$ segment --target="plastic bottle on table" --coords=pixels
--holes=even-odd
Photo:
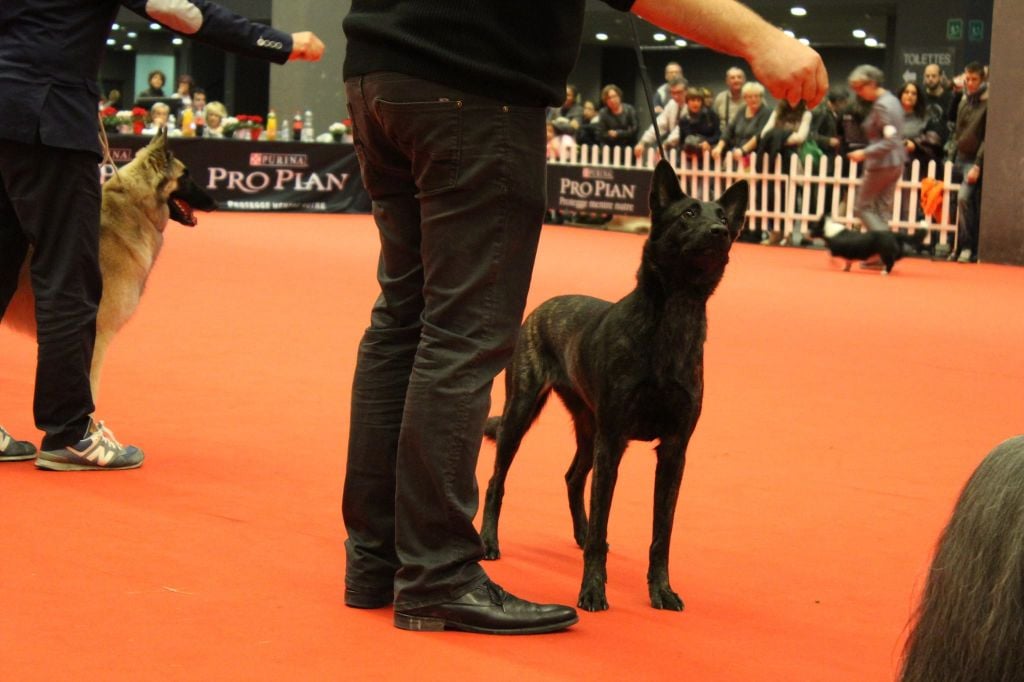
[[[303,121],[301,113],[297,111],[293,119],[292,126],[292,137],[293,141],[300,141],[302,135]]]
[[[303,142],[313,142],[315,139],[315,131],[313,125],[313,114],[310,110],[306,110],[303,119],[301,138]]]
[[[270,109],[267,116],[266,133],[266,139],[271,141],[276,140],[277,134],[277,118],[274,110]]]

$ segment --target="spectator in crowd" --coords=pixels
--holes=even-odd
[[[566,98],[561,107],[552,107],[548,109],[548,120],[551,121],[557,118],[564,118],[568,120],[574,132],[583,124],[583,111],[582,107],[578,102],[578,89],[575,85],[566,84]]]
[[[928,161],[942,162],[942,139],[939,121],[929,116],[926,102],[919,85],[914,82],[905,82],[897,95],[903,110],[904,122],[902,132],[908,157],[907,169],[915,159],[920,162],[922,176],[927,170]]]
[[[671,99],[670,90],[670,85],[673,80],[678,79],[682,79],[685,81],[683,69],[679,63],[674,61],[669,63],[665,66],[664,75],[664,82],[656,91],[654,98],[654,111],[655,115],[660,114]]]
[[[827,164],[826,171],[835,171],[834,159],[841,153],[842,143],[842,117],[849,101],[849,93],[845,86],[833,86],[829,91],[825,99],[812,113],[811,125],[809,139],[813,140],[823,154],[818,164]],[[824,197],[823,204],[825,212],[833,212],[833,196],[834,188],[831,183],[826,183],[823,189]],[[811,201],[816,202],[818,187],[813,185]]]
[[[810,133],[811,123],[813,115],[802,102],[795,106],[790,105],[786,100],[781,100],[769,117],[759,135],[757,152],[767,158],[782,154],[784,172],[788,172],[790,157],[797,152]]]
[[[825,156],[830,159],[839,154],[842,141],[841,135],[842,115],[849,99],[848,91],[843,87],[831,87],[826,98],[812,113],[810,133],[810,138],[814,140]]]
[[[599,119],[597,125],[597,138],[601,145],[633,147],[637,141],[638,127],[636,112],[633,106],[622,101],[622,92],[620,88],[612,83],[604,87],[601,92],[601,100],[604,105],[599,112]]]
[[[978,466],[962,490],[948,522],[939,538],[922,596],[903,653],[899,682],[1019,682],[1024,674],[1024,436],[1016,436],[996,446]]]
[[[855,68],[848,78],[848,84],[859,99],[871,103],[871,108],[862,126],[867,139],[867,147],[848,153],[848,160],[859,163],[863,162],[864,173],[857,191],[854,214],[867,229],[875,231],[889,231],[894,193],[903,172],[906,156],[901,132],[904,127],[903,109],[898,99],[883,86],[883,73],[876,67],[864,64]],[[861,267],[882,269],[883,265],[878,256],[862,263]]]
[[[147,80],[148,84],[148,88],[139,93],[138,97],[164,97],[165,95],[163,88],[166,82],[166,75],[160,70],[154,70],[149,73]]]
[[[719,142],[721,135],[721,129],[717,114],[707,106],[703,89],[688,87],[685,95],[686,115],[679,119],[677,137],[681,148],[690,158],[693,163],[701,164],[704,152],[708,152]]]
[[[637,159],[641,158],[646,148],[656,145],[657,139],[654,126],[658,125],[658,131],[666,148],[678,145],[678,124],[681,116],[685,116],[685,101],[686,87],[685,80],[681,78],[675,78],[669,85],[669,92],[670,98],[663,108],[661,113],[657,115],[654,123],[648,127],[635,147],[634,152]]]
[[[224,122],[227,117],[227,111],[225,105],[217,101],[208,103],[205,107],[203,137],[210,138],[224,138],[223,128]]]
[[[956,258],[959,262],[976,262],[979,236],[985,135],[986,131],[988,100],[988,88],[983,67],[979,62],[972,62],[965,67],[963,78],[963,95],[958,106],[953,138],[955,142],[955,168],[963,178],[958,194],[958,238],[957,249],[950,254],[950,259]]]
[[[205,90],[201,88],[195,88],[192,94],[192,101],[191,105],[195,117],[199,118],[203,116],[204,110],[207,104],[207,96]]]
[[[727,70],[725,80],[727,88],[715,96],[712,107],[720,120],[723,134],[727,127],[745,106],[742,89],[746,81],[746,74],[742,68],[734,66]]]
[[[194,81],[191,75],[186,74],[182,74],[177,77],[176,84],[176,90],[174,96],[180,99],[183,107],[190,107],[192,103],[192,97]]]
[[[111,89],[106,98],[101,101],[99,106],[100,110],[109,107],[117,108],[120,104],[121,94],[118,89]]]
[[[897,95],[903,109],[904,123],[902,133],[907,154],[907,158],[903,175],[904,179],[911,179],[913,162],[919,162],[919,178],[926,177],[929,161],[941,162],[943,148],[939,122],[929,116],[921,88],[916,82],[909,81],[904,83]],[[924,213],[919,201],[911,203],[912,193],[910,189],[902,189],[901,213],[904,219],[924,220]]]
[[[548,148],[548,157],[556,159],[571,158],[577,146],[574,129],[568,118],[559,117],[547,122]]]
[[[598,138],[598,125],[599,117],[597,108],[593,101],[589,100],[584,100],[582,107],[582,122],[580,128],[577,133],[577,142],[581,145],[595,145],[599,143]]]
[[[935,120],[939,127],[943,143],[947,142],[952,126],[952,121],[947,124],[952,98],[952,93],[948,87],[948,82],[939,64],[930,64],[925,67],[923,74],[924,90],[922,95],[925,102],[926,112],[929,117]]]
[[[741,89],[741,94],[745,105],[742,111],[735,116],[726,128],[725,132],[712,151],[712,156],[718,160],[723,153],[731,153],[737,162],[747,158],[757,147],[759,137],[770,116],[768,108],[764,106],[764,87],[756,81],[744,83]]]
[[[783,98],[772,112],[760,133],[757,145],[757,164],[760,171],[774,173],[778,167],[784,175],[789,172],[791,159],[798,154],[800,147],[808,137],[813,113],[807,109],[803,101],[794,106]],[[768,181],[764,194],[766,210],[769,214],[765,222],[767,232],[762,235],[762,244],[777,245],[783,241],[784,236],[776,216],[771,215],[775,210],[776,181]]]
[[[149,121],[147,126],[143,129],[142,134],[147,135],[152,135],[158,132],[160,128],[168,126],[171,112],[169,105],[163,102],[156,102],[151,107],[148,116]],[[174,132],[169,130],[168,133],[171,134]]]

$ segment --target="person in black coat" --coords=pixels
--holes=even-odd
[[[45,433],[35,464],[45,469],[55,462],[76,469],[134,468],[140,465],[144,454],[136,447],[118,445],[108,430],[95,426],[89,373],[96,331],[96,315],[102,287],[98,256],[101,197],[97,163],[101,160],[97,113],[100,94],[96,84],[111,25],[122,6],[191,38],[247,56],[283,63],[289,59],[319,59],[324,46],[313,33],[288,34],[250,21],[207,0],[180,0],[173,4],[139,0],[3,0],[0,4],[0,319],[12,298],[29,246],[33,248],[31,275],[36,300],[38,352],[34,407],[36,426]],[[20,459],[30,459],[35,447],[19,440]]]

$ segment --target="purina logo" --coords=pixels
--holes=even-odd
[[[591,179],[614,180],[614,173],[611,169],[597,168],[582,168],[582,178]]]
[[[129,148],[111,148],[110,153],[111,157],[116,164],[122,164],[130,162],[134,157],[134,151]]]
[[[289,154],[275,153],[263,153],[255,152],[250,154],[249,165],[253,167],[298,168],[309,168],[308,155],[300,153]]]
[[[266,39],[261,36],[257,41],[257,46],[261,47],[265,47],[278,50],[283,48],[282,42],[278,41],[270,40]]]

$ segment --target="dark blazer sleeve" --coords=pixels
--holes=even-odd
[[[188,38],[245,56],[281,63],[286,62],[292,50],[291,35],[265,25],[249,20],[207,0],[121,0],[122,5],[134,12]]]

